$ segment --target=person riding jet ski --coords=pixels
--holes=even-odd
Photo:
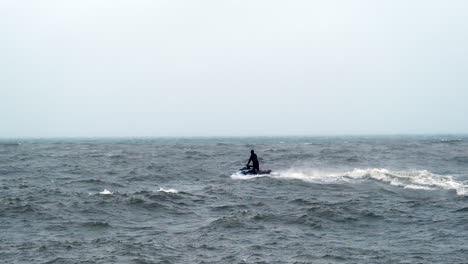
[[[246,166],[248,169],[250,165],[249,165],[251,161],[253,164],[253,169],[252,169],[254,174],[256,174],[260,171],[259,166],[259,162],[257,156],[254,151],[255,150],[251,150],[251,153],[250,158]]]
[[[259,175],[270,174],[271,172],[271,170],[261,170],[260,171],[258,158],[254,151],[255,150],[251,150],[251,155],[248,162],[245,167],[239,170],[240,173],[244,175]],[[250,164],[251,161],[253,164],[253,166],[251,165]]]

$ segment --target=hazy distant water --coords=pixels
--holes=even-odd
[[[161,139],[83,140],[3,140],[0,144],[0,263],[468,263],[468,136],[428,137],[236,138]],[[235,172],[246,163],[251,148],[255,148],[261,161],[261,168],[273,169],[274,175],[260,177],[246,177]]]

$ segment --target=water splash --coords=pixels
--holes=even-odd
[[[268,177],[280,179],[296,179],[308,182],[321,183],[337,183],[347,182],[352,183],[358,180],[372,179],[388,183],[393,186],[397,186],[409,189],[432,190],[444,189],[449,190],[455,190],[458,195],[467,195],[468,185],[463,182],[458,181],[449,175],[441,175],[433,173],[427,170],[417,170],[395,171],[383,168],[355,169],[351,171],[332,173],[316,169],[293,169],[283,170],[275,174],[268,175],[244,175],[237,173],[231,175],[231,179],[246,180],[261,177]]]
[[[434,190],[438,189],[455,190],[458,195],[465,195],[467,194],[466,190],[468,186],[462,182],[459,182],[449,175],[441,175],[433,173],[427,170],[418,170],[392,171],[387,169],[375,168],[369,169],[355,169],[352,171],[343,173],[341,176],[347,176],[355,179],[368,178],[374,179],[389,183],[395,186],[399,186],[410,189],[417,189]]]

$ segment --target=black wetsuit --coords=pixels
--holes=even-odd
[[[251,154],[250,158],[248,163],[250,163],[251,160],[253,163],[253,169],[257,171],[259,171],[259,164],[258,159],[256,154],[254,153],[255,154]]]

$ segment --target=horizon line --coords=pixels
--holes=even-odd
[[[295,138],[305,138],[338,137],[407,137],[422,136],[426,137],[439,136],[468,136],[468,133],[405,133],[371,134],[353,134],[327,134],[305,135],[249,135],[251,136],[243,135],[193,135],[187,136],[181,135],[167,136],[53,136],[35,137],[31,136],[25,137],[0,137],[0,140],[36,140],[45,139],[43,140],[52,139],[196,139],[219,138],[282,138],[286,137]]]

